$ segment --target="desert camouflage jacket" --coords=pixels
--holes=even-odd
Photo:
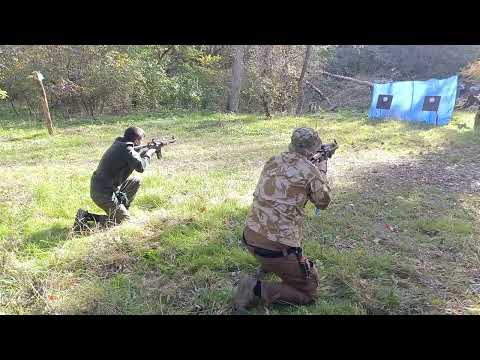
[[[246,220],[246,226],[260,235],[271,241],[294,247],[299,247],[303,236],[304,207],[309,200],[319,208],[323,209],[327,207],[330,202],[330,190],[325,174],[321,172],[303,155],[293,152],[286,152],[272,158],[265,164],[256,188],[252,207],[249,215]]]

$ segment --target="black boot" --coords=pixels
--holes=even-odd
[[[86,211],[82,209],[79,209],[76,215],[74,224],[72,228],[73,232],[78,233],[82,233],[87,230],[89,229],[88,224],[89,216],[90,214]]]
[[[89,213],[90,218],[91,216],[91,221],[96,225],[102,227],[107,227],[109,223],[109,217],[106,215],[102,215]]]

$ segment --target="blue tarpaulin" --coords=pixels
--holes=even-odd
[[[452,116],[456,99],[458,75],[445,79],[433,79],[425,81],[405,81],[381,84],[374,84],[371,107],[368,116],[371,118],[394,118],[402,120],[426,123],[436,125],[447,125]]]

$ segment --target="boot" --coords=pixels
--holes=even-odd
[[[258,304],[260,298],[254,294],[254,288],[257,282],[257,278],[253,276],[243,276],[239,283],[233,302],[234,304],[234,313],[241,314],[245,314],[247,309],[253,307]]]
[[[89,218],[89,213],[83,209],[79,209],[76,215],[74,224],[72,228],[73,232],[77,233],[81,233],[89,229],[87,222]]]
[[[105,228],[108,227],[109,223],[109,217],[106,215],[104,215],[92,214],[90,212],[89,216],[91,217],[91,221],[93,221],[95,227],[96,226],[101,228]]]

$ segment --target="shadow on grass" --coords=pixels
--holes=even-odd
[[[424,123],[412,121],[408,121],[396,119],[390,118],[392,119],[378,119],[368,118],[367,121],[367,125],[373,127],[379,127],[377,126],[388,124],[392,122],[397,123],[397,122],[402,125],[408,130],[428,130],[436,128],[438,128],[434,125]]]
[[[43,137],[45,137],[45,135],[40,133],[36,133],[29,136],[23,137],[8,138],[3,141],[11,142],[15,142],[27,140],[31,140]]]
[[[208,117],[217,113],[204,111],[193,113],[189,111],[178,110],[174,111],[146,112],[133,112],[128,114],[110,115],[99,115],[94,118],[86,116],[74,116],[70,119],[65,119],[59,116],[55,116],[52,120],[54,124],[54,128],[64,129],[84,125],[107,125],[130,124],[138,123],[145,124],[150,123],[154,124],[155,120],[162,119],[166,120],[173,117],[179,120],[183,120],[193,117]],[[1,120],[2,114],[0,114],[0,123],[4,129],[41,130],[46,130],[43,121],[32,121],[25,117],[16,118],[15,120]],[[4,114],[2,118],[7,118]]]
[[[51,227],[31,234],[28,240],[27,244],[32,244],[43,250],[47,250],[53,248],[59,244],[63,242],[67,241],[68,235],[71,229],[67,227],[59,225],[54,225]]]
[[[231,293],[241,270],[253,271],[256,262],[242,246],[240,233],[246,213],[244,208],[227,209],[219,207],[193,218],[163,220],[157,225],[161,232],[150,238],[141,251],[135,251],[135,257],[121,256],[110,261],[99,254],[101,266],[96,266],[97,262],[93,259],[86,269],[95,280],[76,294],[67,309],[62,309],[68,313],[129,314],[167,313],[172,314],[226,314],[230,312]],[[108,253],[115,253],[118,249],[108,249]]]
[[[101,115],[94,119],[89,117],[77,117],[67,120],[61,118],[53,119],[54,127],[62,130],[74,127],[89,125],[135,125],[144,127],[146,129],[158,126],[158,121],[170,121],[166,125],[168,130],[174,127],[183,131],[205,131],[205,130],[231,126],[238,126],[260,122],[269,122],[265,118],[258,114],[242,114],[236,115],[213,112],[203,111],[193,113],[186,111],[164,111],[162,112],[144,112],[132,113],[125,115]],[[12,120],[0,122],[3,128],[7,130],[17,129],[28,130],[36,130],[43,131],[37,136],[42,136],[44,130],[46,133],[45,125],[41,122],[34,122],[23,119],[17,119],[17,121]]]

